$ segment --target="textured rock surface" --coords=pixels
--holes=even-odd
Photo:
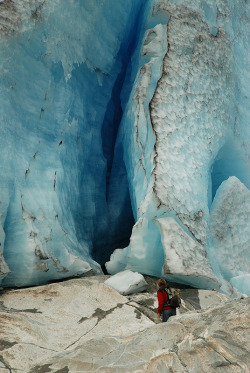
[[[50,372],[57,372],[61,369],[70,372],[82,371],[87,372],[95,372],[99,371],[106,372],[169,372],[182,373],[195,372],[199,373],[226,372],[248,372],[249,360],[249,344],[248,340],[249,330],[249,318],[247,314],[250,300],[241,302],[241,314],[237,315],[238,308],[236,304],[213,309],[204,313],[190,314],[173,319],[166,324],[161,324],[127,338],[106,337],[100,340],[90,340],[72,351],[47,360],[42,366],[38,366],[29,372],[35,372],[40,368],[50,368]],[[236,312],[236,316],[232,318],[232,312]]]
[[[74,280],[40,287],[7,292],[1,295],[0,336],[2,343],[1,359],[4,364],[25,372],[37,362],[41,362],[58,352],[69,351],[85,341],[111,335],[122,336],[141,331],[155,323],[136,308],[136,304],[129,305],[128,299],[103,284],[105,277],[99,277],[89,277],[82,280]]]
[[[91,372],[150,372],[155,373],[204,372],[247,372],[249,345],[249,299],[232,301],[222,294],[212,291],[189,289],[181,289],[182,304],[177,316],[165,324],[159,323],[157,316],[156,278],[145,277],[148,284],[147,291],[125,297],[104,285],[107,275],[74,280],[33,288],[2,292],[0,304],[0,373],[41,373],[58,372],[62,373]]]

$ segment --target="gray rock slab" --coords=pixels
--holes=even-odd
[[[51,284],[45,286],[1,292],[0,301],[0,339],[1,361],[6,367],[10,367],[15,371],[18,367],[18,371],[27,372],[37,362],[43,361],[57,353],[73,349],[86,340],[102,338],[109,335],[123,336],[142,331],[155,323],[137,309],[134,305],[130,305],[127,298],[121,295],[114,290],[103,284],[104,280],[103,276],[97,276]]]
[[[250,297],[240,301],[240,312],[238,301],[234,300],[222,305],[214,307],[206,311],[190,312],[172,319],[168,322],[153,326],[139,333],[134,334],[129,337],[105,337],[101,339],[91,340],[80,345],[72,351],[62,353],[31,369],[28,373],[40,372],[44,368],[49,367],[51,373],[62,372],[125,372],[145,372],[158,373],[169,372],[176,373],[185,372],[202,373],[223,372],[227,373],[236,372],[249,372],[250,360],[249,354],[250,344],[248,336],[250,331],[249,314]]]
[[[65,281],[44,286],[15,290],[1,291],[0,296],[0,373],[10,372],[14,373],[79,372],[167,372],[212,372],[213,367],[218,366],[218,372],[240,372],[246,361],[246,351],[249,351],[247,336],[249,325],[248,315],[249,299],[233,301],[218,292],[194,289],[180,289],[182,304],[175,317],[165,324],[159,323],[157,312],[156,278],[145,276],[148,286],[146,291],[128,296],[123,296],[103,283],[110,276],[95,276]],[[197,366],[201,366],[203,370],[195,370]],[[211,360],[213,365],[207,364]],[[225,366],[229,371],[223,370]],[[188,368],[184,368],[185,363]]]

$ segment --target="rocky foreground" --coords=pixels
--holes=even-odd
[[[1,291],[0,296],[0,373],[67,373],[84,372],[113,373],[127,372],[170,373],[249,372],[250,362],[250,317],[249,313],[250,299],[232,300],[215,291],[188,289],[181,289],[182,305],[177,315],[164,324],[159,322],[157,315],[156,278],[144,276],[149,286],[145,292],[124,297],[103,283],[109,276],[85,277],[44,286],[15,290]]]

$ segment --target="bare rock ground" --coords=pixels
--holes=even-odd
[[[182,305],[177,314],[166,323],[160,323],[157,314],[156,279],[145,275],[148,286],[147,291],[124,297],[103,283],[109,276],[95,276],[65,281],[43,286],[16,290],[8,290],[0,292],[0,373],[36,373],[117,372],[149,372],[153,373],[178,372],[210,373],[249,372],[250,360],[249,323],[249,298],[238,300],[231,300],[224,295],[214,291],[191,289],[181,289]]]

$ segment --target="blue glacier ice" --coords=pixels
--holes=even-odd
[[[241,292],[249,295],[250,220],[249,199],[250,178],[249,78],[249,42],[247,38],[249,7],[245,2],[210,0],[189,1],[179,0],[84,0],[14,1],[2,0],[0,4],[0,120],[1,126],[0,201],[0,286],[24,286],[44,283],[67,277],[101,273],[104,262],[110,274],[128,269],[198,287],[219,289],[230,294]]]
[[[218,218],[212,213],[219,200],[227,201],[220,188],[221,184],[234,175],[239,182],[236,188],[243,183],[248,190],[250,186],[250,139],[248,94],[249,90],[249,63],[247,29],[249,10],[244,3],[205,1],[181,1],[157,1],[148,17],[148,28],[142,41],[132,58],[132,64],[137,70],[134,86],[123,116],[119,135],[124,147],[124,157],[128,175],[133,212],[136,219],[129,245],[126,249],[116,249],[106,267],[110,273],[130,269],[184,283],[197,287],[216,288],[229,294],[235,293],[233,287],[249,294],[246,284],[248,280],[250,253],[250,220],[248,206],[249,197],[242,198],[240,208],[232,199],[228,207],[224,206],[224,227],[224,239],[215,240],[213,228]],[[231,227],[227,222],[231,213],[235,214],[233,234]],[[223,270],[223,266],[235,269],[230,272]],[[165,20],[153,22],[165,14]],[[140,70],[134,62],[133,57],[139,62]],[[237,256],[240,263],[234,262]],[[162,34],[164,26],[166,31]]]
[[[88,272],[101,272],[99,263],[108,259],[112,249],[128,243],[134,221],[129,198],[125,197],[126,204],[118,207],[122,210],[120,221],[115,225],[110,223],[117,210],[116,201],[111,192],[109,205],[107,198],[114,144],[122,110],[119,95],[129,58],[137,41],[136,37],[143,11],[141,1],[128,1],[121,4],[115,0],[101,1],[63,1],[42,2],[16,1],[14,7],[7,1],[0,4],[1,36],[1,99],[0,115],[1,122],[1,224],[3,231],[0,239],[4,258],[11,270],[11,274],[4,279],[4,286],[21,286]],[[129,197],[126,179],[121,186]],[[112,232],[108,232],[112,224]]]

